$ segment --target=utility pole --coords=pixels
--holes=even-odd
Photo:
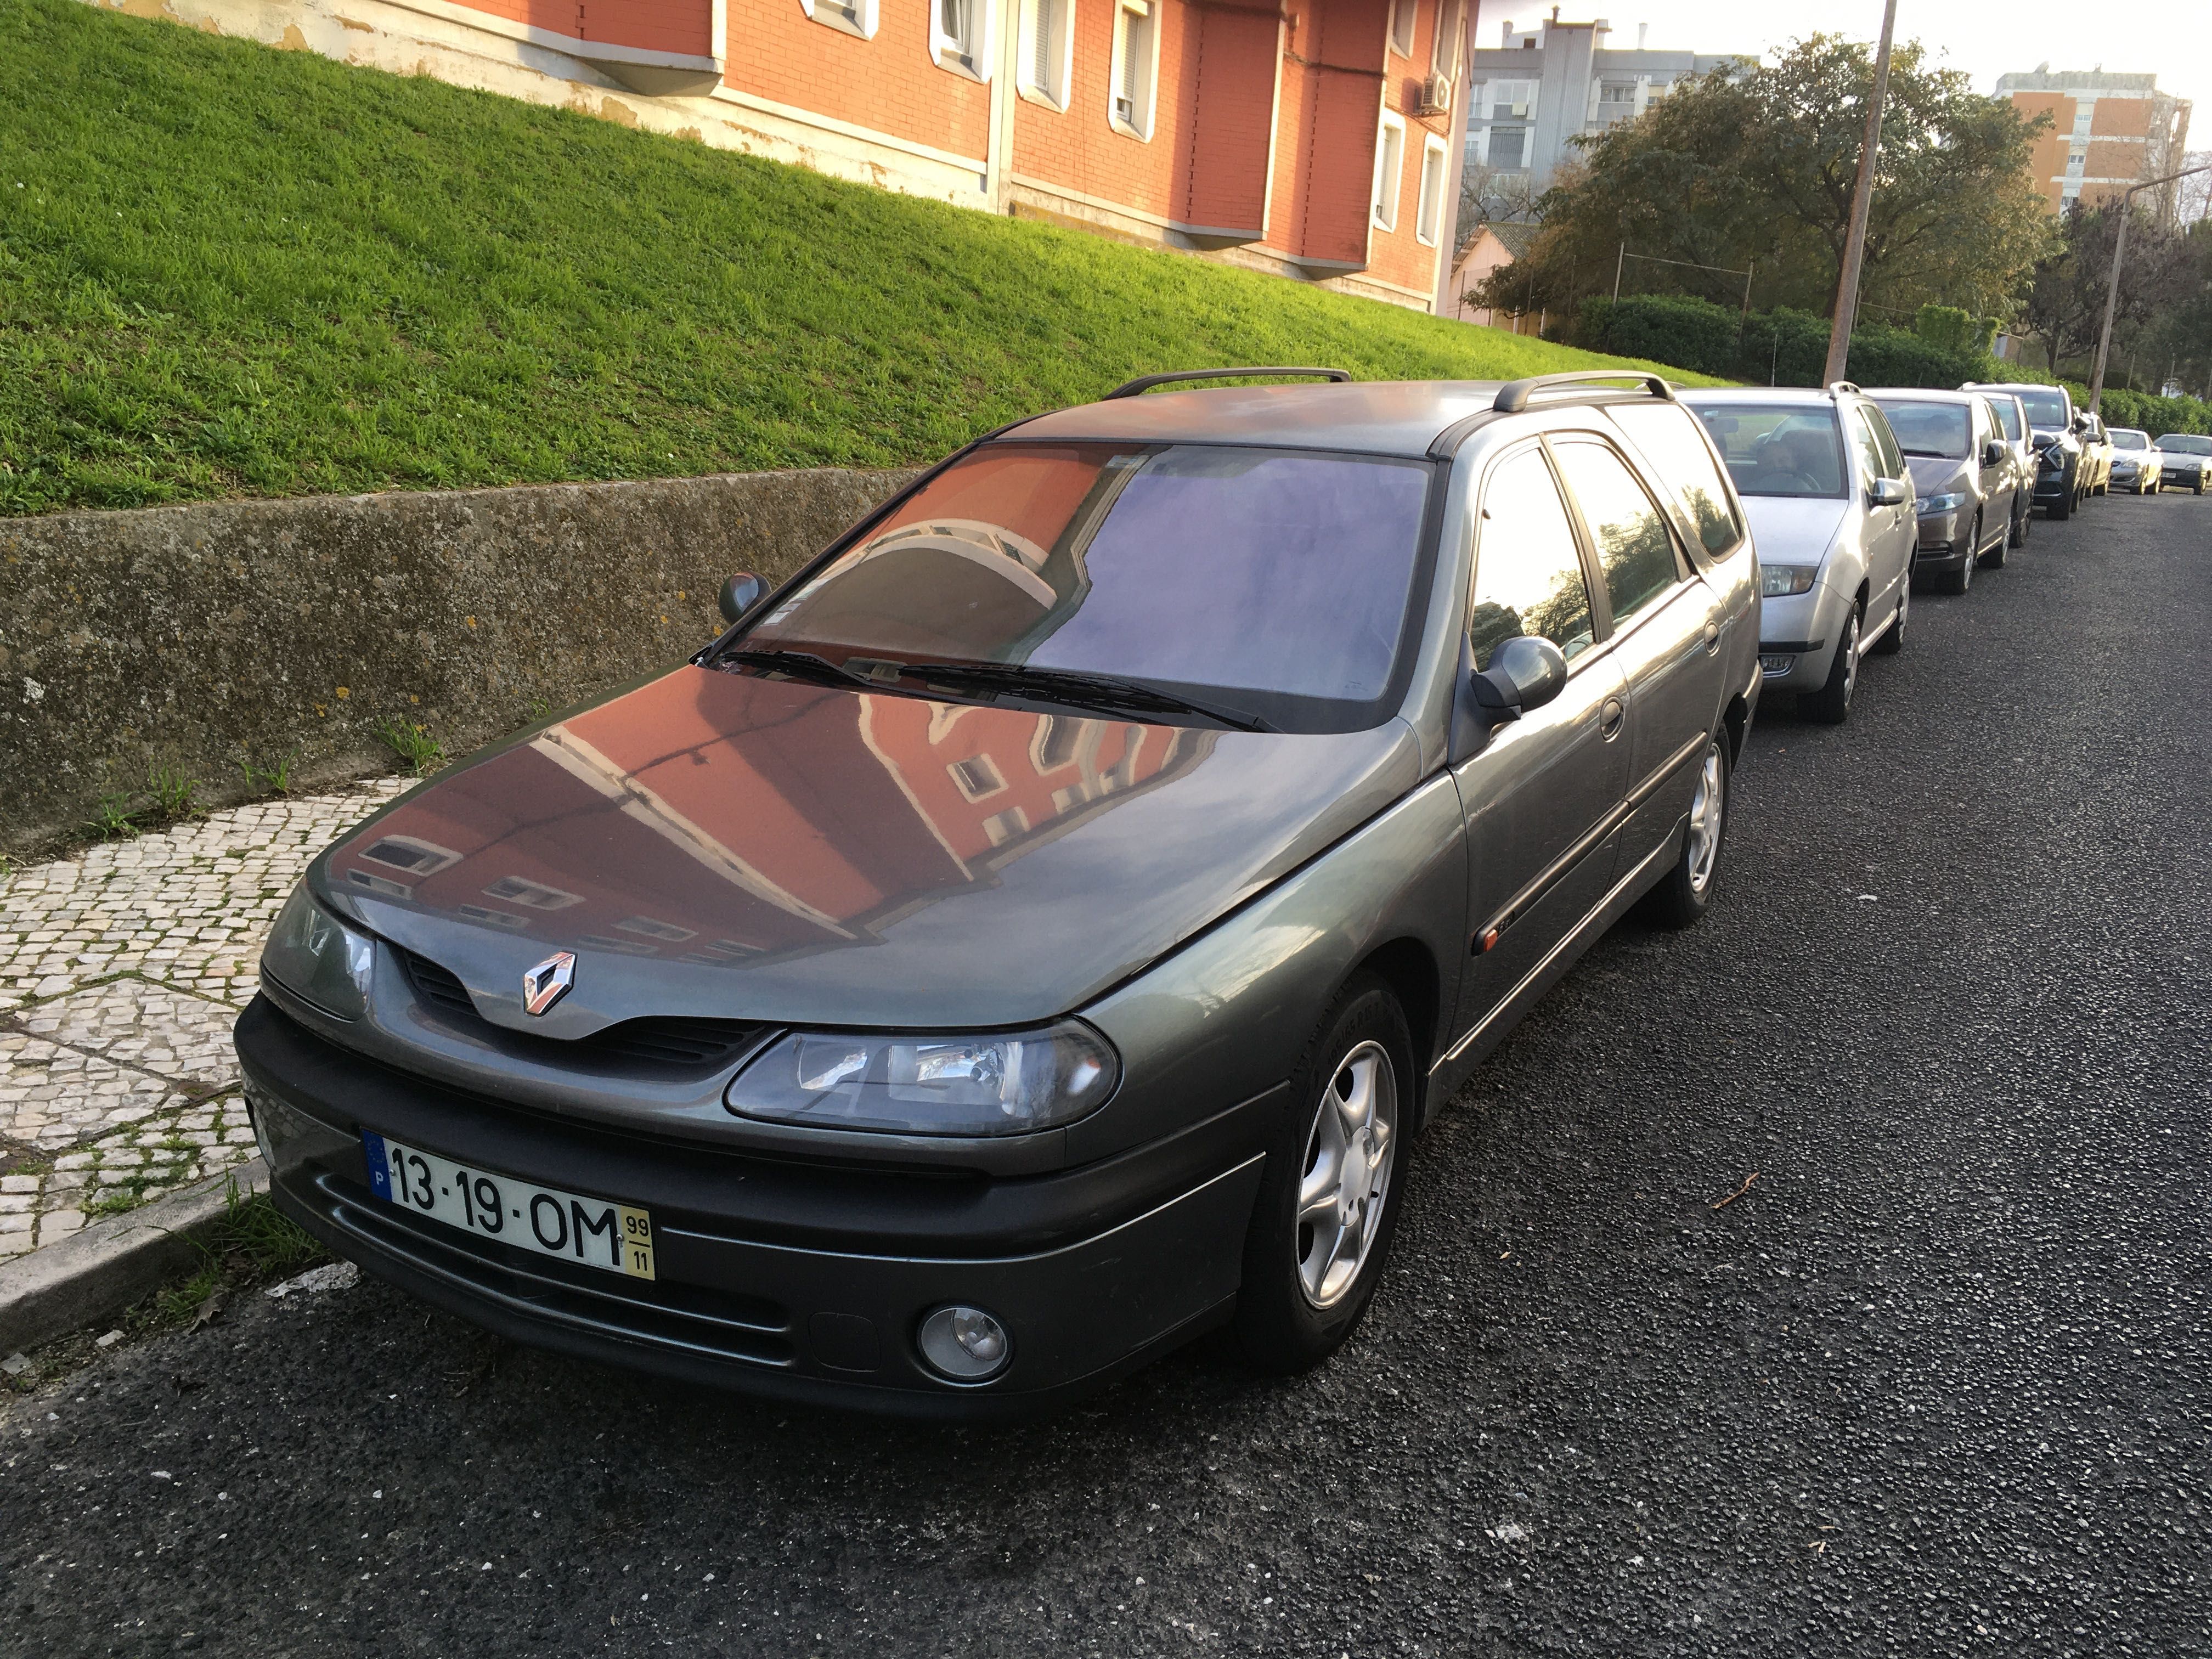
[[[1831,338],[1823,378],[1824,385],[1844,379],[1856,310],[1880,135],[1890,67],[1897,0],[1885,0],[1885,12],[1875,68],[1874,81],[1832,316]]]
[[[2120,218],[2109,278],[2107,298],[2087,406],[2091,413],[2099,413],[2115,319],[2121,273],[2134,198],[2140,191],[2166,185],[2185,177],[2212,171],[2212,162],[2187,168],[2162,178],[2142,181],[2127,190],[2119,200]]]

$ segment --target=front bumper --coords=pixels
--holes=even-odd
[[[1060,1175],[1015,1178],[786,1162],[592,1126],[462,1095],[365,1060],[306,1030],[260,997],[237,1022],[237,1045],[277,1206],[336,1252],[447,1311],[516,1340],[566,1353],[771,1396],[910,1416],[972,1420],[1030,1415],[1079,1397],[1225,1318],[1233,1308],[1265,1130],[1280,1105],[1278,1090],[1139,1151]],[[544,1257],[424,1219],[372,1196],[360,1137],[364,1127],[493,1172],[650,1206],[655,1220],[657,1279],[646,1284]],[[924,1314],[951,1301],[986,1308],[1009,1328],[1012,1358],[1004,1371],[981,1385],[946,1382],[921,1361],[913,1337]]]

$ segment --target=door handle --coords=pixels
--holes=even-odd
[[[1600,724],[1601,738],[1608,742],[1617,736],[1622,728],[1625,720],[1625,706],[1619,699],[1608,698],[1602,706]]]
[[[1717,622],[1709,620],[1705,626],[1703,632],[1703,639],[1705,651],[1708,655],[1715,654],[1718,650],[1721,635],[1721,630]]]

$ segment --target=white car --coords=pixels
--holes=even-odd
[[[2163,483],[2163,457],[2147,431],[2134,428],[2110,428],[2107,432],[2114,450],[2110,477],[2111,485],[2136,495],[2158,492]]]
[[[2161,459],[2161,488],[2191,488],[2197,495],[2203,495],[2207,471],[2212,471],[2212,436],[2191,434],[2168,434],[2159,436],[2156,446]]]
[[[1760,659],[1765,689],[1796,693],[1801,714],[1834,724],[1848,717],[1861,658],[1869,651],[1894,652],[1903,645],[1911,599],[1910,577],[1917,536],[1915,490],[1905,458],[1882,410],[1848,381],[1825,389],[1687,390],[1680,395],[1706,427],[1743,501],[1760,560]]]

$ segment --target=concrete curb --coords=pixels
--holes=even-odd
[[[242,1198],[266,1191],[268,1178],[265,1163],[257,1158],[126,1212],[94,1223],[66,1239],[0,1266],[0,1352],[26,1350],[111,1316],[165,1281],[189,1271],[199,1260],[198,1246],[227,1212],[233,1182]]]

